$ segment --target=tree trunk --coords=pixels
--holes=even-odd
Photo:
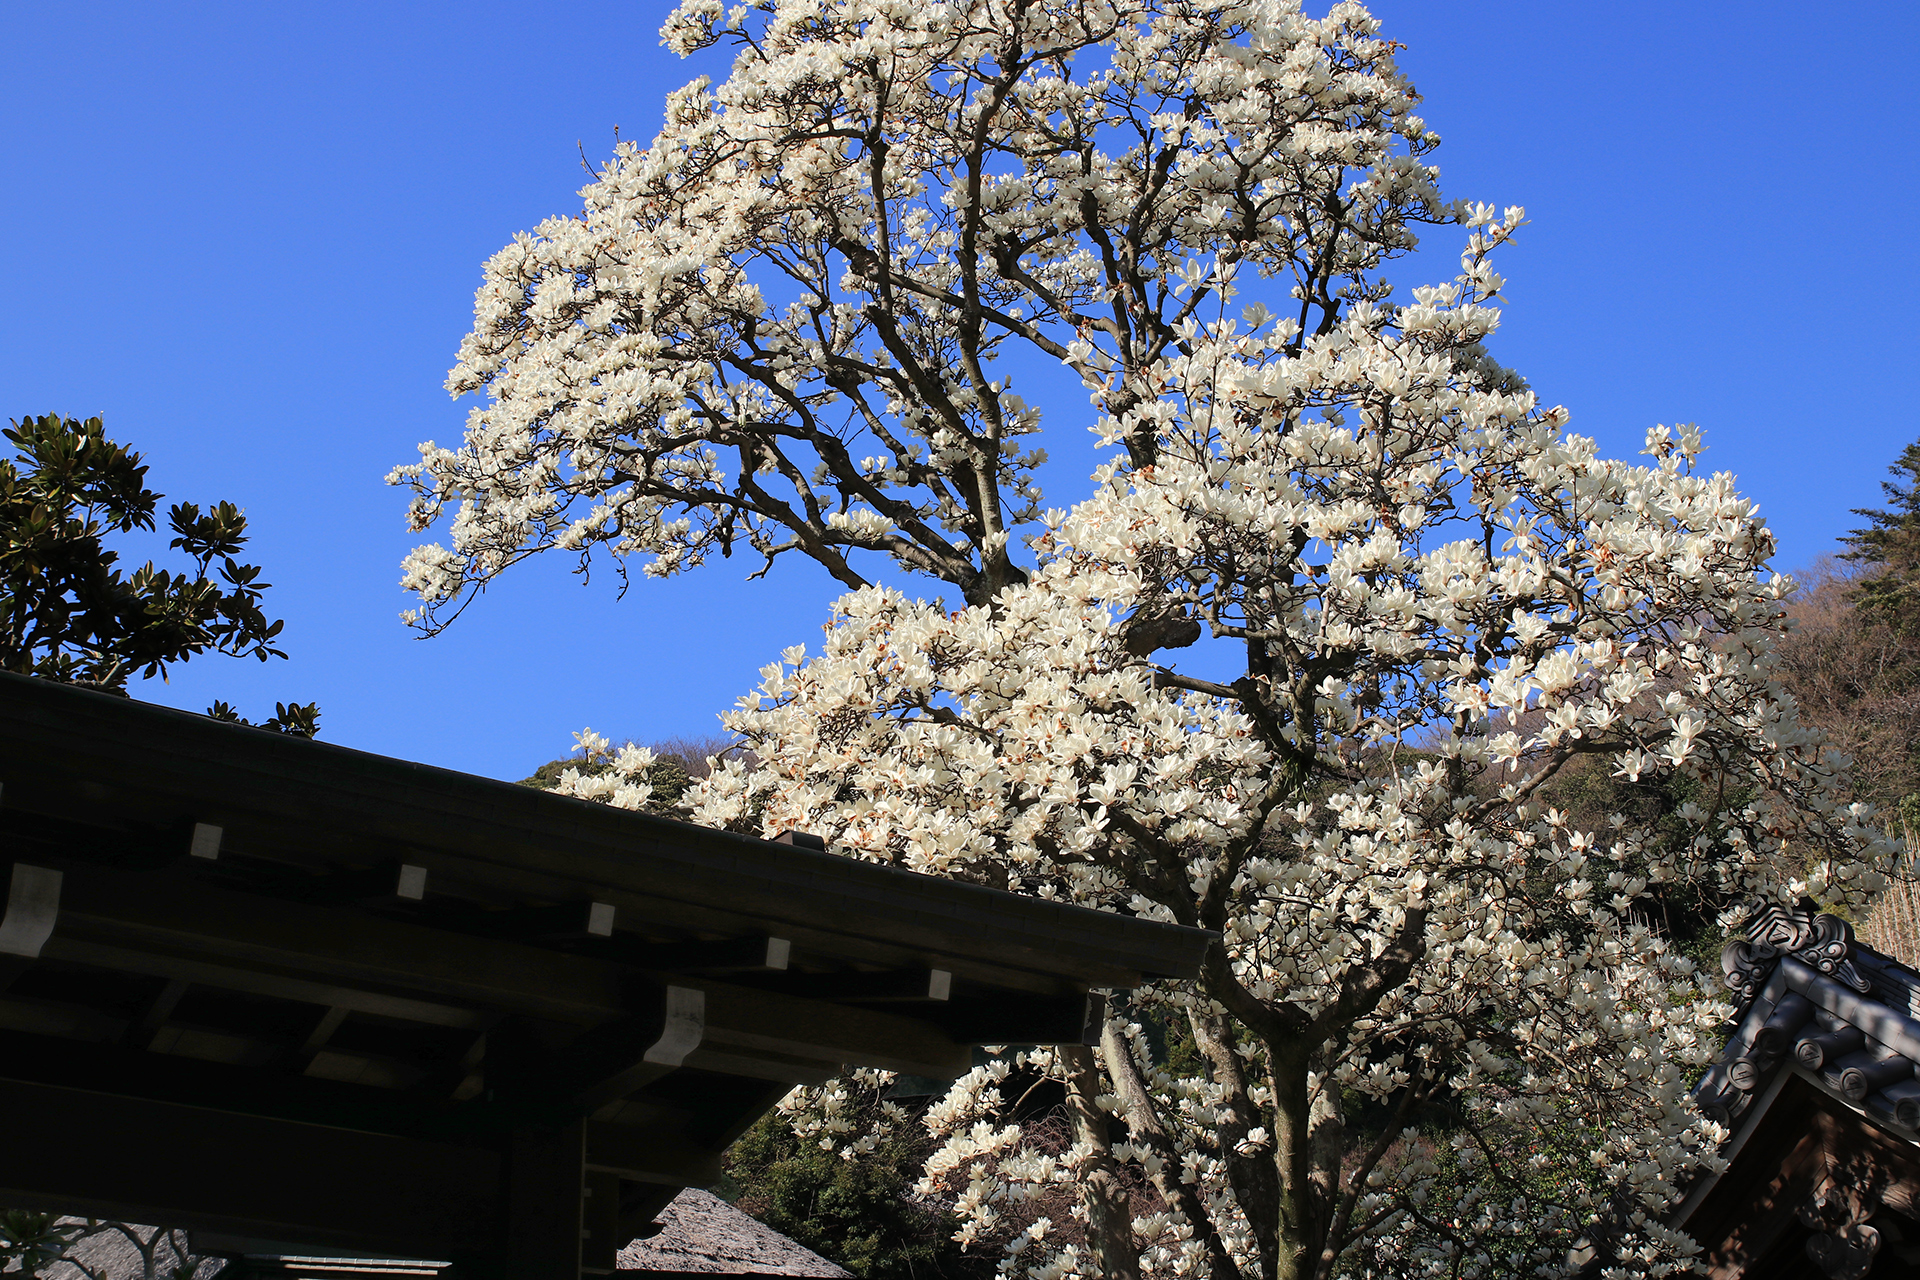
[[[1308,1280],[1315,1275],[1322,1249],[1325,1224],[1313,1182],[1313,1147],[1308,1087],[1309,1055],[1302,1045],[1269,1045],[1270,1083],[1274,1096],[1275,1158],[1279,1179],[1276,1266],[1272,1274],[1279,1280]]]
[[[1083,1045],[1061,1045],[1056,1049],[1067,1069],[1067,1105],[1075,1142],[1089,1144],[1095,1154],[1078,1173],[1078,1184],[1087,1214],[1089,1247],[1097,1274],[1104,1280],[1140,1280],[1138,1255],[1133,1240],[1131,1207],[1108,1139],[1107,1118],[1096,1105],[1103,1081],[1091,1048]]]
[[[1106,1075],[1121,1102],[1131,1141],[1136,1148],[1143,1146],[1160,1158],[1160,1168],[1148,1177],[1169,1208],[1180,1213],[1207,1254],[1209,1280],[1241,1280],[1241,1273],[1223,1242],[1207,1206],[1195,1187],[1182,1180],[1180,1155],[1162,1123],[1132,1050],[1113,1022],[1108,1022],[1102,1033],[1101,1049]],[[1242,1211],[1251,1217],[1259,1211],[1242,1203]],[[1229,1150],[1234,1143],[1222,1141]]]
[[[1229,1115],[1220,1125],[1221,1158],[1225,1161],[1236,1200],[1247,1220],[1261,1260],[1261,1280],[1273,1280],[1278,1252],[1277,1226],[1281,1178],[1269,1151],[1243,1157],[1235,1149],[1254,1127],[1266,1119],[1252,1101],[1245,1066],[1236,1049],[1234,1027],[1212,1011],[1189,1010],[1189,1022],[1198,1048],[1212,1066],[1212,1078],[1226,1089]]]
[[[1343,1157],[1346,1151],[1346,1135],[1343,1115],[1339,1105],[1337,1088],[1329,1086],[1321,1089],[1310,1103],[1309,1175],[1307,1189],[1313,1208],[1316,1230],[1309,1259],[1314,1269],[1309,1273],[1323,1279],[1332,1275],[1337,1242],[1333,1239],[1335,1207],[1339,1201]]]

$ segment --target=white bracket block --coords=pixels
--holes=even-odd
[[[423,900],[427,881],[427,871],[424,867],[408,864],[401,864],[395,893],[398,897],[411,900]]]
[[[666,1018],[661,1035],[644,1053],[644,1062],[678,1068],[704,1038],[704,991],[669,985],[666,992]]]
[[[0,953],[37,959],[54,928],[57,918],[63,875],[61,871],[16,862],[13,867],[4,917],[0,917]]]
[[[205,823],[195,823],[193,830],[190,847],[190,856],[214,861],[218,858],[224,830],[221,826]]]

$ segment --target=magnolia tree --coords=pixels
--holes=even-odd
[[[1653,430],[1643,465],[1608,461],[1485,352],[1501,281],[1489,260],[1522,216],[1442,202],[1413,92],[1360,7],[1308,19],[1288,4],[774,2],[729,10],[694,0],[664,28],[669,45],[739,44],[730,79],[677,92],[652,147],[624,146],[586,192],[581,216],[547,222],[491,261],[451,389],[485,392],[462,445],[402,469],[422,529],[454,505],[450,544],[422,547],[405,566],[431,631],[514,561],[554,546],[672,574],[742,544],[767,561],[798,551],[846,583],[819,655],[790,649],[727,722],[749,748],[686,794],[695,820],[753,831],[812,830],[851,855],[1219,931],[1203,975],[1116,1003],[1097,1045],[1027,1050],[962,1078],[924,1120],[943,1139],[921,1189],[957,1205],[966,1239],[998,1245],[1008,1277],[1657,1274],[1686,1266],[1693,1247],[1659,1217],[1726,1134],[1686,1099],[1728,1006],[1651,922],[1674,893],[1864,902],[1887,851],[1772,672],[1786,583],[1764,571],[1773,538],[1727,476],[1697,474],[1698,432]],[[1111,459],[1071,511],[1041,510],[1037,411],[1009,391],[1004,358],[1021,349],[1055,359],[1086,385]],[[1588,830],[1540,798],[1573,767],[1633,780],[1681,779],[1694,796],[1658,830],[1624,814]],[[1379,272],[1425,222],[1465,225],[1459,275],[1397,303]],[[1000,1087],[1013,1070],[1064,1082],[1074,1141],[1045,1147],[1009,1119]],[[628,750],[567,788],[627,806],[649,802],[647,753]],[[851,1083],[789,1099],[794,1124],[858,1155],[845,1115]],[[882,581],[891,565],[948,583],[958,601],[912,599]],[[1414,1140],[1406,1126],[1435,1102],[1454,1111],[1438,1142]],[[1179,1070],[1152,1042],[1173,1027],[1193,1043]]]

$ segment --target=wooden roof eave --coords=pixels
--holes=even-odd
[[[153,705],[0,672],[0,771],[6,807],[54,811],[65,805],[135,823],[218,823],[237,848],[254,841],[326,860],[371,860],[400,851],[435,874],[493,884],[527,896],[563,899],[587,892],[638,913],[668,916],[689,929],[762,929],[851,953],[864,949],[912,954],[960,973],[1017,987],[1063,981],[1085,987],[1126,988],[1155,977],[1193,975],[1213,935],[1201,931],[1034,899],[553,795],[534,789],[316,742],[285,737]]]

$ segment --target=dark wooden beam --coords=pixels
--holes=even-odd
[[[355,1011],[434,1025],[470,1029],[483,1029],[493,1018],[479,1002],[457,1003],[403,994],[366,979],[315,980],[287,967],[252,966],[238,961],[185,955],[152,945],[134,946],[106,944],[76,929],[51,941],[47,955],[52,958],[123,972],[180,980],[187,983],[329,1007],[337,1005]]]
[[[589,1028],[635,1017],[636,973],[624,966],[587,957],[467,936],[410,923],[220,889],[156,873],[67,867],[60,926],[44,949],[49,956],[133,972],[428,1023],[481,1030],[508,1013]],[[859,1063],[936,1076],[966,1055],[944,1030],[925,1018],[852,1007],[690,977],[676,982],[706,992],[706,1046],[769,1052],[828,1064]]]
[[[724,1144],[696,1142],[672,1126],[658,1125],[645,1128],[589,1121],[586,1132],[586,1167],[591,1171],[617,1175],[628,1180],[676,1186],[710,1186],[720,1178]]]
[[[913,1018],[898,1011],[857,1007],[777,994],[699,978],[677,980],[706,992],[706,1033],[690,1061],[710,1050],[788,1055],[830,1066],[835,1073],[842,1064],[867,1065],[927,1076],[956,1075],[967,1068],[971,1055],[965,1043],[956,1041],[926,1012],[941,1006],[915,1006]]]
[[[471,920],[476,931],[493,937],[524,942],[603,938],[611,936],[617,913],[609,903],[578,901],[473,913]]]
[[[139,1102],[221,1110],[282,1121],[352,1128],[394,1135],[436,1139],[497,1129],[481,1107],[469,1110],[402,1091],[262,1070],[250,1067],[13,1030],[0,1030],[0,1077],[25,1084],[62,1085]]]
[[[975,993],[957,997],[943,1005],[927,1005],[928,1017],[936,1019],[951,1037],[963,1043],[1046,1044],[1096,1043],[1105,1003],[1097,996],[1077,995],[1054,997],[1031,996],[1021,993],[987,994]]]
[[[486,940],[313,904],[283,901],[193,882],[163,873],[65,867],[61,926],[46,955],[196,981],[211,967],[226,976],[208,982],[313,1003],[454,1026],[475,1026],[489,1009],[588,1025],[621,1013],[620,975],[603,963],[548,950]]]
[[[753,935],[740,938],[655,944],[638,943],[623,937],[615,937],[600,946],[600,953],[636,967],[670,973],[739,973],[784,971],[788,969],[792,948],[789,939],[764,935]]]
[[[224,829],[219,867],[253,855],[326,867],[404,855],[408,863],[529,901],[565,901],[585,894],[615,906],[624,920],[655,921],[680,930],[732,935],[758,929],[825,953],[924,964],[1017,987],[1029,982],[1126,988],[1145,975],[1193,974],[1211,938],[1201,931],[1101,913],[867,864],[827,852],[780,845],[307,741],[266,735],[181,712],[0,672],[0,772],[11,809],[17,796],[36,812],[163,828],[204,821]]]
[[[100,865],[137,869],[175,868],[189,861],[197,840],[203,851],[210,846],[208,833],[220,828],[171,814],[163,819],[100,803],[101,795],[86,796],[84,803],[55,806],[50,812],[22,808],[23,797],[16,789],[0,812],[0,835],[6,848],[16,859],[34,863],[45,857],[83,860]]]
[[[383,1256],[447,1258],[501,1250],[502,1160],[486,1148],[436,1143],[14,1081],[0,1081],[0,1114],[6,1115],[5,1160],[0,1162],[0,1204],[356,1250]]]
[[[151,1047],[154,1035],[173,1013],[180,1000],[190,988],[190,984],[180,979],[166,979],[152,998],[137,1017],[130,1021],[121,1038],[122,1047],[129,1049],[145,1049]]]
[[[620,1237],[621,1179],[617,1173],[595,1170],[589,1165],[585,1177],[581,1235],[581,1271],[588,1274],[610,1274],[617,1269],[619,1251],[627,1242]]]
[[[567,1098],[589,1115],[620,1101],[646,1084],[680,1067],[705,1036],[705,993],[694,988],[668,986],[661,995],[660,1004],[636,1016],[589,1032],[564,1055],[553,1095]]]
[[[818,1085],[842,1073],[844,1065],[830,1063],[820,1058],[760,1049],[744,1052],[721,1045],[707,1045],[693,1051],[686,1060],[687,1067],[726,1075],[791,1085]],[[943,1068],[941,1074],[948,1077],[957,1074],[957,1070]]]
[[[787,974],[754,982],[757,988],[794,996],[849,1003],[891,1003],[944,1002],[950,998],[952,982],[951,972],[937,969],[916,968],[873,972],[851,971],[832,973]]]
[[[502,1257],[487,1269],[504,1280],[579,1280],[582,1261],[583,1205],[585,1185],[585,1122],[579,1120],[552,1128],[539,1127],[515,1132],[509,1142],[507,1170],[506,1248]]]
[[[352,905],[370,907],[393,906],[422,901],[425,896],[428,878],[426,869],[418,864],[389,857],[369,866],[354,868],[339,868],[324,876],[314,878],[305,888],[303,896],[312,903],[330,906]]]
[[[478,1095],[485,1084],[480,1071],[486,1044],[486,1035],[473,1038],[459,1057],[436,1071],[431,1072],[414,1086],[414,1091],[433,1102],[464,1101]]]
[[[276,1064],[288,1073],[296,1075],[305,1073],[351,1012],[347,1007],[335,1005],[320,1011],[300,1044],[290,1049]]]
[[[126,1019],[88,1008],[60,1005],[53,1002],[4,996],[0,998],[0,1029],[102,1045],[111,1045],[120,1041],[128,1025]]]
[[[586,957],[468,936],[417,924],[214,888],[165,875],[81,866],[65,868],[60,927],[46,946],[46,955],[112,968],[448,1026],[482,1029],[504,1013],[594,1027],[634,1016],[634,975],[628,967]],[[933,1075],[954,1059],[957,1047],[941,1029],[924,1020],[690,978],[682,984],[707,992],[708,1039],[840,1063],[862,1063]]]

